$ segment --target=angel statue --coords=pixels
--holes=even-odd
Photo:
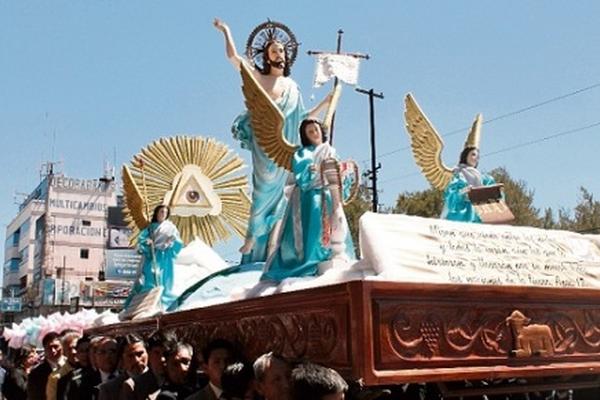
[[[493,177],[482,173],[477,169],[479,161],[479,147],[482,118],[481,113],[476,116],[460,156],[458,165],[452,169],[446,167],[441,159],[441,154],[443,147],[443,141],[431,122],[427,118],[411,94],[407,94],[405,101],[405,115],[407,131],[411,139],[413,154],[417,163],[428,180],[435,188],[444,191],[444,205],[441,218],[457,221],[482,223],[482,219],[479,211],[473,203],[474,198],[488,197],[483,199],[484,204],[490,202],[490,196],[494,196],[494,204],[499,210],[491,209],[489,222],[500,215],[501,219],[493,222],[506,222],[511,219],[512,215],[504,203],[501,191],[503,185],[497,185]],[[488,194],[482,187],[489,187]],[[481,208],[485,212],[488,208]]]
[[[330,95],[310,111],[306,110],[297,84],[288,76],[297,54],[298,44],[294,35],[288,27],[278,22],[268,21],[257,26],[251,33],[246,46],[246,60],[237,53],[229,27],[222,20],[214,19],[214,27],[224,34],[227,56],[235,68],[241,72],[243,81],[243,90],[247,111],[238,116],[233,123],[232,131],[235,138],[241,142],[241,146],[252,151],[253,176],[252,206],[244,243],[239,251],[243,254],[242,263],[266,261],[268,255],[273,249],[273,232],[277,230],[285,209],[284,186],[289,174],[270,159],[257,141],[260,136],[266,141],[280,140],[279,136],[283,131],[284,140],[293,145],[299,143],[298,129],[302,120],[309,116],[316,116],[329,104]],[[275,103],[277,112],[270,114],[263,113],[263,108]]]
[[[139,315],[149,315],[166,310],[187,286],[187,278],[195,276],[191,268],[179,268],[187,262],[178,262],[177,257],[182,247],[192,244],[191,249],[202,250],[219,242],[228,240],[232,235],[244,236],[250,208],[250,201],[246,192],[248,184],[243,160],[225,145],[211,138],[179,135],[179,136],[160,138],[142,149],[122,170],[124,201],[124,218],[132,231],[132,245],[136,244],[143,257],[138,273],[138,279],[120,317],[124,319],[134,318]],[[197,265],[199,274],[217,267],[220,263],[212,261],[211,266]],[[210,260],[210,253],[203,252],[203,259]]]
[[[321,270],[330,268],[337,261],[345,263],[355,258],[354,248],[343,208],[344,201],[350,201],[358,186],[358,170],[353,162],[339,163],[335,149],[328,143],[321,123],[313,119],[305,119],[299,127],[302,146],[280,149],[280,158],[286,160],[285,165],[290,165],[294,184],[291,191],[283,220],[283,227],[277,237],[276,250],[267,261],[261,280],[278,281],[291,277],[315,276]]]

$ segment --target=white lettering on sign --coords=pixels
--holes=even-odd
[[[363,256],[382,279],[417,282],[567,287],[600,287],[600,237],[564,231],[546,230],[536,228],[462,223],[401,215],[389,215],[368,213],[360,220],[361,248]]]
[[[108,206],[104,203],[96,202],[90,202],[74,200],[62,199],[50,199],[49,202],[51,207],[58,208],[79,210],[96,211],[104,212]]]
[[[72,225],[61,225],[51,224],[48,229],[50,234],[76,236],[99,237],[107,237],[108,233],[108,229],[88,226]]]
[[[80,179],[70,178],[62,176],[54,176],[51,183],[52,187],[57,188],[77,190],[94,191],[105,191],[108,189],[114,189],[114,181],[107,182],[96,179]]]

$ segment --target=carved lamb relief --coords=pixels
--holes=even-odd
[[[510,326],[512,332],[514,343],[514,348],[510,353],[518,358],[527,357],[531,357],[532,355],[545,356],[549,356],[554,354],[554,342],[551,330],[548,325],[538,324],[529,324],[531,320],[518,310],[514,310],[505,322]]]

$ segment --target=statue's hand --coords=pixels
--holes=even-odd
[[[215,18],[213,22],[213,24],[215,27],[215,28],[224,33],[228,30],[228,26],[223,21],[218,18]]]

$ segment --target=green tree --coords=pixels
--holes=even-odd
[[[587,233],[600,233],[600,202],[594,199],[593,194],[583,187],[580,187],[579,201],[573,210],[573,214],[566,209],[559,210],[559,216],[557,226],[558,229],[562,229]]]
[[[442,192],[432,187],[426,190],[411,192],[403,192],[398,196],[394,210],[395,213],[425,217],[437,218],[441,213],[443,206],[443,197]]]
[[[543,224],[543,218],[539,218],[540,210],[533,206],[534,191],[528,188],[526,183],[522,180],[516,180],[512,178],[504,167],[500,167],[491,171],[490,173],[498,183],[504,184],[505,200],[507,205],[515,216],[515,220],[511,223],[512,225],[541,227]]]

